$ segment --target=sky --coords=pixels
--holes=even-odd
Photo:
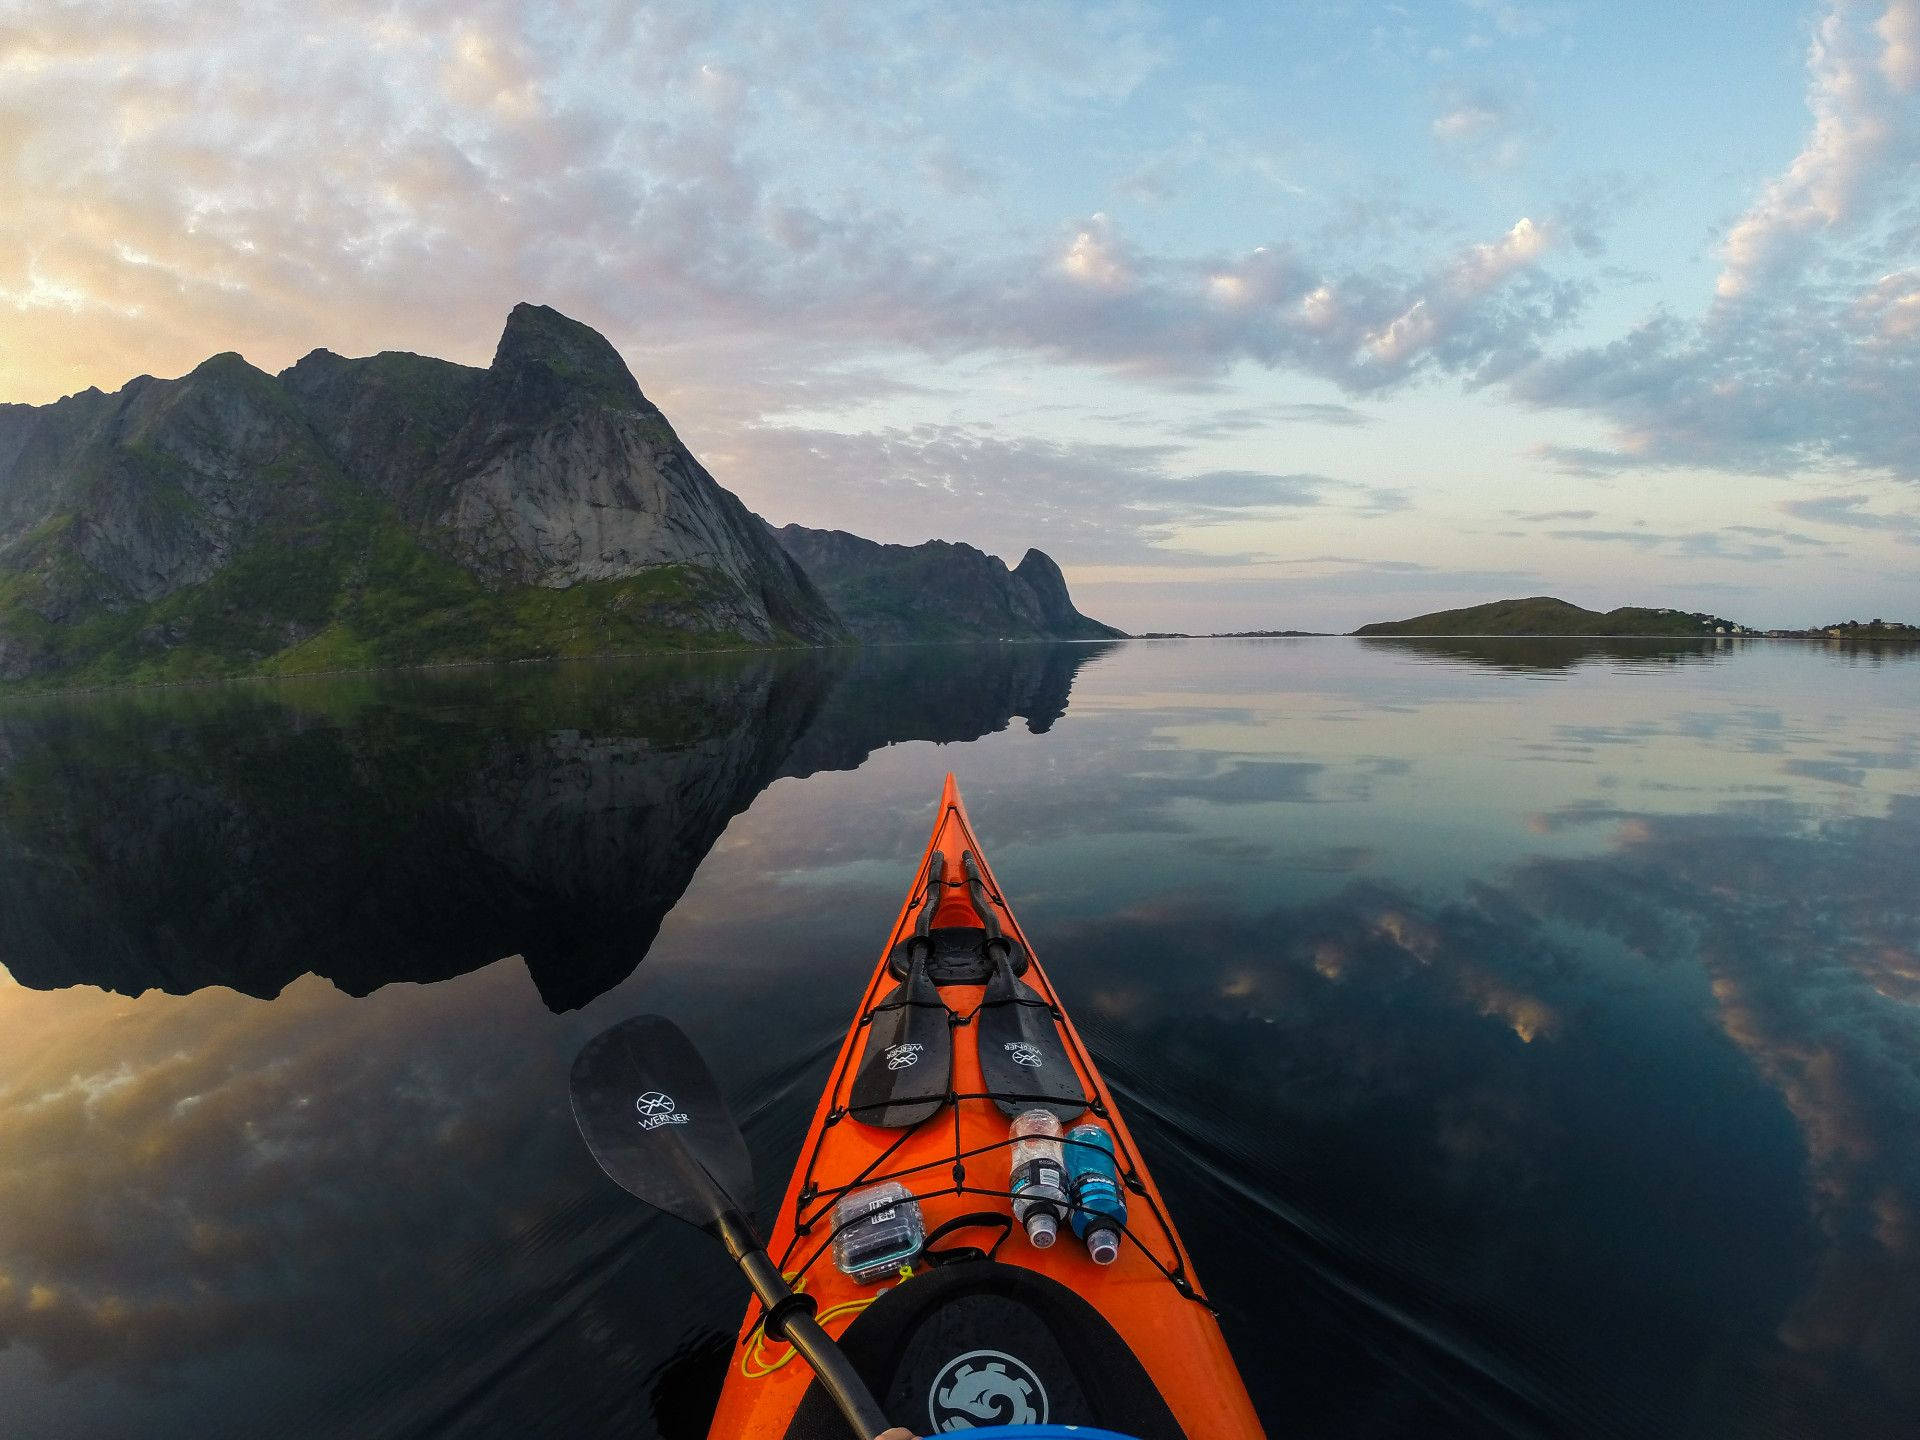
[[[1082,610],[1131,630],[1330,629],[1521,594],[1704,610],[1763,627],[1881,616],[1920,622],[1920,0],[1825,3],[1092,4],[1067,0],[854,4],[265,0],[241,7],[111,0],[0,0],[0,401],[38,403],[234,351],[275,372],[310,351],[412,350],[485,365],[514,302],[548,303],[604,332],[714,476],[765,517],[897,540],[960,539],[1015,561],[1031,544],[1060,561]]]

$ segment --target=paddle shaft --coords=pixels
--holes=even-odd
[[[963,851],[962,860],[970,897],[987,935],[987,951],[990,956],[996,956],[1009,966],[1009,979],[1011,975],[1012,942],[1006,937],[985,886],[984,880],[972,851]]]
[[[935,848],[931,855],[922,906],[916,918],[914,929],[914,941],[909,954],[925,957],[931,953],[930,929],[940,901],[945,870],[945,853]]]
[[[773,1338],[784,1338],[802,1355],[859,1440],[874,1440],[892,1427],[843,1352],[807,1310],[792,1309],[779,1316],[780,1333]],[[753,1232],[750,1222],[734,1210],[718,1216],[711,1228],[740,1267],[771,1320],[777,1307],[795,1296]]]

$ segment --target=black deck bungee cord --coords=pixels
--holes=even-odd
[[[1177,1260],[1172,1267],[1164,1262],[1134,1232],[1131,1226],[1068,1200],[1068,1213],[1096,1214],[1134,1245],[1179,1294],[1200,1304],[1211,1313],[1218,1314],[1205,1295],[1194,1286]],[[798,1286],[815,1265],[832,1247],[834,1239],[844,1230],[863,1221],[865,1216],[857,1216],[834,1227],[795,1271],[786,1268],[795,1245],[790,1244],[780,1263],[781,1272],[790,1285]],[[970,1195],[1001,1199],[1017,1199],[1014,1191],[959,1184],[925,1192],[910,1192],[913,1199],[922,1200],[951,1195]],[[765,1312],[763,1307],[746,1334],[750,1337],[764,1324]]]

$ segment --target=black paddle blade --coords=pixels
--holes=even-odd
[[[1034,990],[1012,974],[1004,943],[988,942],[996,964],[978,1012],[978,1052],[984,1084],[1002,1112],[1011,1118],[1031,1109],[1046,1109],[1064,1124],[1074,1119],[1087,1107],[1085,1093],[1063,1044],[1049,1009]]]
[[[728,1212],[747,1213],[744,1199],[752,1194],[751,1162],[744,1140],[703,1060],[687,1036],[663,1016],[642,1015],[617,1024],[588,1042],[574,1061],[570,1085],[574,1116],[587,1145],[608,1175],[635,1197],[693,1225],[711,1229]]]
[[[883,1128],[909,1128],[929,1118],[944,1105],[951,1086],[951,1035],[949,1012],[927,972],[927,946],[915,944],[908,974],[871,1013],[865,1049],[850,1094],[848,1113],[856,1121]]]

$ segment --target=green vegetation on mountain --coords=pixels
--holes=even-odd
[[[710,623],[738,594],[726,576],[691,565],[652,565],[634,575],[555,589],[531,584],[490,589],[470,572],[426,547],[385,507],[363,498],[312,531],[263,534],[207,580],[145,604],[81,606],[55,624],[43,616],[47,593],[63,588],[58,571],[76,564],[64,555],[52,571],[0,577],[0,630],[32,666],[24,686],[165,683],[258,672],[285,674],[424,663],[570,657],[756,640]]]
[[[1358,636],[1503,636],[1544,635],[1690,637],[1711,636],[1717,633],[1750,633],[1742,625],[1705,613],[1641,607],[1622,607],[1606,612],[1591,611],[1553,597],[1530,597],[1426,614],[1404,620],[1369,624],[1352,632]]]

